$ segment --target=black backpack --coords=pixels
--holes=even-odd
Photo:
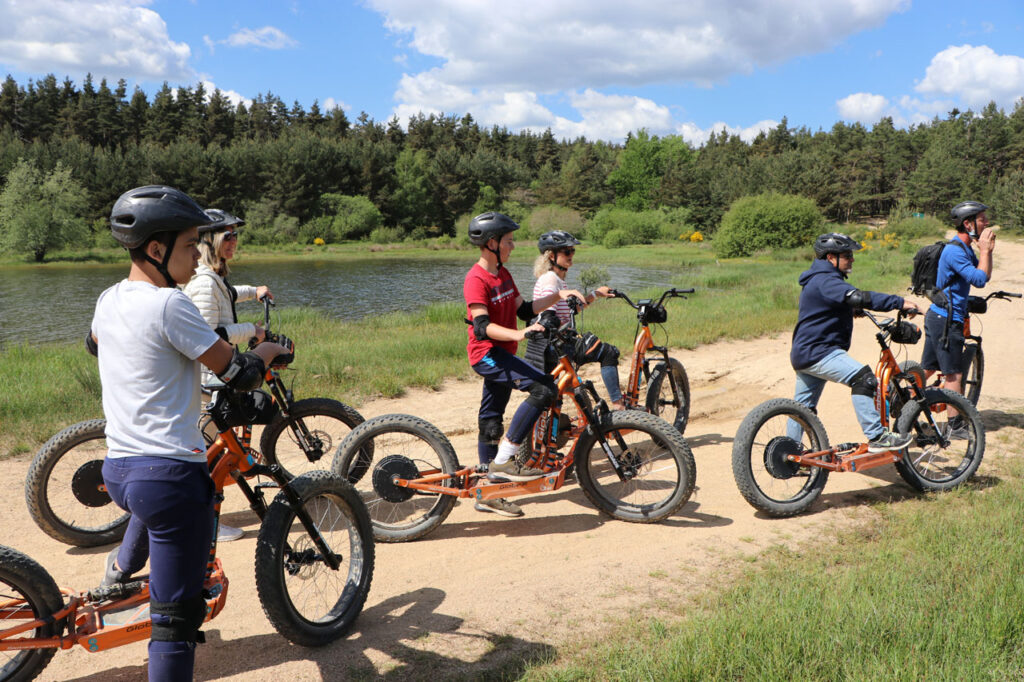
[[[940,306],[946,307],[948,303],[948,298],[942,289],[937,288],[937,274],[940,257],[945,246],[951,244],[951,241],[939,241],[920,248],[914,256],[910,290],[913,294],[925,296],[933,302]],[[963,247],[968,248],[960,239],[954,240]]]

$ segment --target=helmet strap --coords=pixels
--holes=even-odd
[[[553,270],[561,270],[564,280],[564,276],[567,272],[568,268],[562,266],[557,263],[557,254],[555,259],[549,259]]]
[[[488,246],[485,247],[486,249],[495,255],[497,262],[497,270],[500,271],[503,266],[500,253],[500,239],[499,242],[499,249],[493,249]]]
[[[167,286],[172,288],[176,287],[176,283],[171,276],[167,267],[173,250],[175,240],[172,240],[169,244],[165,244],[165,252],[161,262],[151,257],[148,253],[144,253],[144,258],[155,267],[158,272],[165,280]]]

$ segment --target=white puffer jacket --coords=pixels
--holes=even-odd
[[[206,321],[212,328],[224,327],[227,334],[229,343],[245,347],[251,337],[255,336],[256,328],[254,323],[237,323],[233,321],[231,300],[227,285],[221,276],[205,265],[200,264],[192,278],[183,290],[195,304]],[[237,292],[239,302],[255,299],[257,290],[255,286],[241,285],[233,285]]]

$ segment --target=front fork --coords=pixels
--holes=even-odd
[[[628,447],[618,430],[614,431],[613,439],[620,450],[619,457],[614,454],[610,443],[603,430],[597,427],[610,413],[607,403],[601,398],[594,387],[593,382],[588,380],[584,382],[575,391],[576,400],[587,418],[589,425],[599,445],[621,481],[628,481],[636,476],[637,470],[635,466],[629,463],[633,458]]]

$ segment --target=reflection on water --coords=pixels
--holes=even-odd
[[[462,282],[472,260],[464,256],[447,261],[430,260],[290,261],[238,265],[232,268],[232,283],[270,286],[281,306],[312,306],[340,319],[354,319],[387,312],[415,310],[428,303],[462,300]],[[32,343],[83,339],[89,327],[96,299],[101,292],[126,275],[127,265],[79,265],[21,268],[0,268],[0,346],[22,342]],[[673,285],[670,271],[611,265],[607,267],[610,285],[627,291],[649,286]],[[509,268],[525,296],[530,299],[534,280],[531,264],[514,263]],[[257,305],[251,303],[239,304],[239,319],[253,321],[259,318]],[[569,286],[579,287],[578,268],[570,272]]]

